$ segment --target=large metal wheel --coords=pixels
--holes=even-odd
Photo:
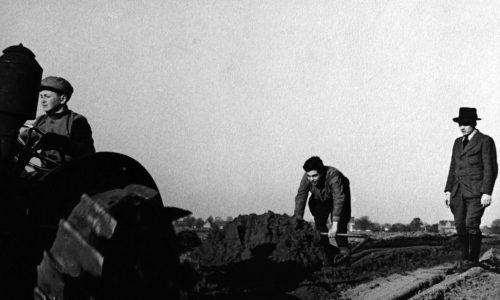
[[[179,260],[176,237],[171,221],[176,218],[190,214],[187,211],[164,207],[156,185],[148,172],[136,161],[125,155],[109,152],[101,152],[73,160],[56,168],[33,182],[28,205],[28,215],[33,241],[33,264],[38,266],[38,299],[89,299],[154,299],[155,292],[164,296],[158,299],[175,299],[179,298],[178,279]],[[103,236],[98,233],[104,227],[110,234]],[[101,267],[96,269],[96,260]],[[112,218],[114,224],[108,223]]]

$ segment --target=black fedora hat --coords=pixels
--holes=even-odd
[[[453,117],[453,121],[459,123],[464,122],[468,122],[472,121],[481,120],[477,115],[477,111],[476,108],[462,107],[460,107],[459,110],[459,116],[454,118]]]

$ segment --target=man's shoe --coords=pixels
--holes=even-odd
[[[452,267],[453,270],[461,271],[462,270],[463,260],[458,260],[460,261],[455,262]]]
[[[468,260],[461,260],[457,262],[454,264],[453,269],[457,270],[459,272],[464,272],[470,269],[471,268],[479,266],[479,263],[474,261]]]
[[[466,260],[465,263],[465,267],[468,269],[475,267],[481,266],[480,265],[478,261]]]

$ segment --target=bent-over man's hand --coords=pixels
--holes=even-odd
[[[492,199],[491,195],[485,194],[483,194],[481,198],[481,203],[483,207],[486,207],[490,205],[492,200]]]
[[[336,234],[338,227],[338,222],[334,221],[333,221],[331,226],[328,232],[328,237],[330,238],[334,238]]]

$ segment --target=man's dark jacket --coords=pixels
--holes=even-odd
[[[301,180],[297,194],[295,198],[295,206],[294,215],[303,217],[305,208],[309,193],[311,194],[309,201],[309,207],[312,208],[317,201],[322,202],[329,202],[331,208],[332,220],[337,222],[346,223],[350,220],[351,214],[351,205],[350,186],[348,178],[343,175],[338,169],[330,166],[325,166],[324,179],[324,186],[321,188],[314,187],[307,178],[307,173],[304,174]],[[313,211],[310,212],[314,215]]]
[[[95,152],[94,144],[92,136],[92,130],[86,118],[82,115],[74,112],[68,109],[63,112],[49,115],[45,114],[38,117],[35,121],[33,125],[35,127],[46,133],[58,135],[67,140],[66,150],[64,159],[57,150],[50,150],[44,151],[46,155],[58,162],[78,157]]]
[[[446,185],[445,192],[450,192],[452,198],[457,195],[458,188],[462,186],[462,194],[464,198],[481,197],[482,194],[486,194],[491,195],[493,190],[498,171],[497,158],[495,144],[492,138],[477,131],[463,150],[462,143],[463,137],[456,138],[453,148],[451,162]]]

